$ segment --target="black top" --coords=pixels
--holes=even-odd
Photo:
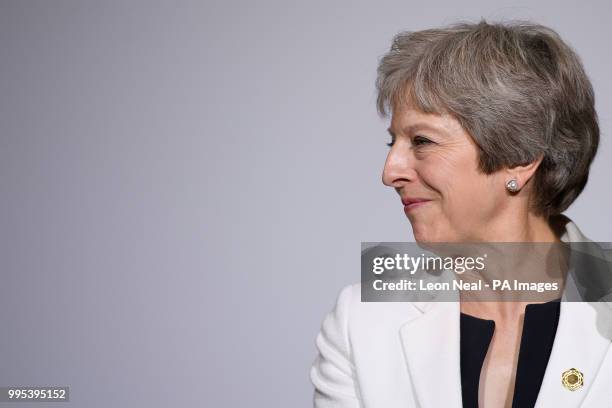
[[[560,310],[560,303],[558,299],[550,302],[537,304],[530,304],[526,306],[517,367],[512,407],[521,408],[534,407],[541,385],[550,355],[557,328]],[[493,320],[485,320],[461,313],[460,322],[460,352],[462,399],[464,408],[478,408],[478,390],[481,368],[494,332],[495,324]]]

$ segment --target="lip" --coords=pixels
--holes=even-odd
[[[407,212],[420,207],[421,207],[432,200],[417,198],[402,198],[402,203],[404,206],[404,211]]]

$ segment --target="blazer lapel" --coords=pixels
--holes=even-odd
[[[420,407],[425,408],[433,407],[462,408],[462,401],[460,364],[460,307],[458,302],[433,302],[421,305],[423,314],[404,324],[400,330],[400,334],[405,357],[414,391]]]
[[[536,408],[558,407],[579,407],[589,393],[603,361],[610,348],[612,333],[612,310],[605,302],[561,302],[558,327],[550,357],[536,404]],[[562,373],[574,367],[584,375],[584,386],[572,392],[564,387],[562,381]]]

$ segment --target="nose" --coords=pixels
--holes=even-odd
[[[401,187],[405,184],[412,181],[416,178],[416,172],[413,166],[414,162],[412,155],[411,149],[407,148],[403,149],[397,144],[392,147],[388,154],[383,168],[382,181],[386,186],[397,188]]]

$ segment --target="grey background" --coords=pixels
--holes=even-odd
[[[607,2],[503,2],[499,1],[423,2],[395,1],[212,2],[168,1],[1,1],[0,6],[0,265],[0,385],[70,385],[70,407],[240,407],[310,407],[312,391],[308,376],[315,353],[314,340],[324,315],[330,310],[341,287],[359,280],[360,241],[411,241],[411,231],[395,193],[379,182],[387,148],[386,122],[376,116],[374,82],[377,62],[399,30],[427,28],[462,20],[526,18],[554,27],[579,52],[595,87],[602,132],[602,143],[586,190],[568,213],[592,240],[612,241],[607,210],[612,207],[610,184],[612,89],[610,46],[612,15]]]

